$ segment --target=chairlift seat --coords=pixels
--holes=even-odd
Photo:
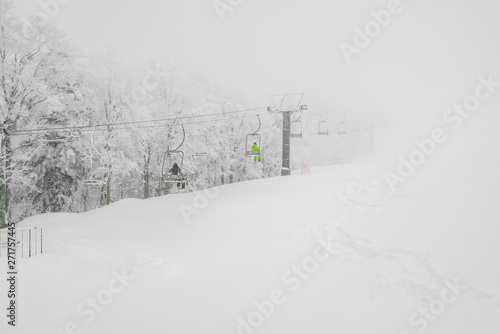
[[[261,135],[259,134],[248,134],[246,140],[246,155],[249,156],[259,156],[261,151],[260,149],[261,145]],[[259,148],[259,151],[253,151],[252,148],[255,142]]]
[[[328,122],[326,121],[320,121],[318,124],[318,134],[320,135],[324,135],[328,136],[329,135]]]
[[[170,183],[168,182],[174,183],[175,181],[175,183],[179,181],[183,181],[187,180],[187,177],[184,175],[174,175],[170,174],[165,177],[165,182]]]
[[[347,127],[345,122],[342,122],[338,124],[337,131],[338,134],[342,134],[343,135],[347,133]]]
[[[108,179],[107,173],[107,169],[103,167],[101,167],[90,174],[83,182],[84,184],[93,185],[103,185],[107,183]]]
[[[291,124],[290,133],[290,137],[293,138],[302,138],[302,121],[292,121]]]

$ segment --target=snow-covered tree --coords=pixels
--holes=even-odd
[[[74,51],[64,35],[53,26],[47,25],[40,27],[33,23],[32,38],[26,38],[24,32],[24,25],[11,14],[12,6],[11,1],[1,0],[0,5],[0,118],[5,130],[2,145],[2,154],[1,164],[3,172],[0,176],[0,219],[2,223],[10,213],[13,189],[24,200],[27,192],[21,191],[27,187],[32,190],[36,188],[37,178],[36,172],[30,171],[30,161],[38,160],[34,152],[41,147],[34,144],[33,137],[39,137],[35,132],[28,134],[19,131],[23,129],[35,127],[40,128],[56,123],[62,125],[61,114],[67,119],[71,119],[71,113],[66,110],[62,102],[72,91],[72,86],[75,82],[66,71],[69,67],[65,67],[72,59]],[[46,189],[35,189],[39,193]],[[50,187],[46,182],[38,183],[43,184]],[[40,168],[37,172],[43,172]]]

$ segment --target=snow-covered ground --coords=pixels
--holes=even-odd
[[[459,136],[447,147],[421,167],[404,187],[389,188],[383,175],[394,168],[394,161],[384,164],[364,163],[313,168],[311,174],[252,181],[224,186],[207,192],[173,195],[146,200],[125,200],[96,211],[80,214],[48,214],[27,219],[20,226],[44,226],[45,254],[20,261],[19,300],[19,327],[14,329],[0,321],[0,333],[51,334],[68,333],[119,334],[156,333],[196,334],[273,333],[413,334],[417,333],[496,334],[500,332],[500,270],[495,264],[500,263],[498,178],[492,178],[499,165],[486,148],[474,150],[474,159],[463,153]],[[6,281],[1,279],[0,290],[5,291]]]
[[[44,215],[27,220],[22,226],[43,226],[45,230],[45,255],[21,261],[19,327],[14,331],[2,322],[2,333],[77,333],[76,327],[87,333],[236,333],[253,333],[252,324],[261,326],[254,332],[263,333],[396,333],[416,333],[425,328],[427,333],[472,333],[481,328],[481,333],[498,333],[500,327],[499,270],[492,264],[499,263],[500,248],[496,234],[498,193],[485,202],[477,188],[474,192],[424,190],[391,194],[376,170],[360,166],[338,166],[318,169],[309,175],[255,181],[222,187],[208,203],[199,202],[195,208],[195,194],[171,196],[143,201],[129,199],[90,213],[74,215]],[[256,313],[255,301],[270,300],[273,290],[277,306],[267,306],[267,316],[263,321]],[[440,299],[453,300],[453,292],[446,286],[460,275],[459,298],[449,304]],[[199,210],[188,219],[180,212],[189,208]],[[434,307],[426,319],[423,307]],[[97,299],[96,312],[92,311],[92,297]],[[483,219],[476,219],[475,210],[481,210]],[[329,252],[316,250],[321,243]],[[313,259],[315,255],[320,258],[329,257],[322,262]],[[307,268],[293,271],[295,265]],[[249,325],[241,325],[240,316]],[[123,282],[112,278],[122,276]]]

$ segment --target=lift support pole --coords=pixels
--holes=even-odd
[[[291,175],[290,160],[290,145],[291,123],[291,116],[292,112],[286,111],[281,114],[283,114],[283,129],[282,152],[282,163],[281,176],[287,176]]]
[[[281,176],[287,176],[291,175],[291,144],[290,140],[291,136],[291,115],[296,112],[304,111],[308,109],[308,105],[301,105],[301,102],[304,95],[303,93],[299,94],[292,94],[278,95],[283,98],[279,107],[275,106],[276,107],[268,107],[269,112],[281,113],[283,117],[283,129],[282,152],[282,163]],[[289,97],[295,95],[300,95],[300,100],[292,106],[284,106],[284,101]],[[282,107],[283,107],[289,110],[282,110]]]

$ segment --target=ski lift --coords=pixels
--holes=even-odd
[[[328,136],[329,134],[328,122],[326,120],[324,121],[320,121],[318,124],[318,134],[320,135],[324,135]]]
[[[302,121],[299,119],[302,117],[300,117],[296,120],[291,122],[290,129],[290,137],[293,138],[303,138],[302,135]]]
[[[162,173],[162,179],[167,183],[176,183],[180,181],[186,181],[186,176],[182,174],[184,157],[184,152],[179,150],[172,151],[166,151],[163,156]],[[178,174],[176,175],[169,172],[165,170],[165,165],[166,161],[168,164],[167,169],[171,161],[173,167],[173,164],[177,164],[178,168]]]
[[[341,121],[343,122],[339,122],[337,129],[337,133],[341,135],[343,135],[347,134],[347,125],[345,121]]]
[[[259,121],[259,126],[257,130],[252,134],[247,135],[246,140],[246,156],[260,156],[261,154],[261,142],[262,138],[260,134],[258,134],[259,131],[261,127],[261,121],[260,116],[257,116]],[[260,149],[257,151],[253,151],[252,148],[255,143],[259,148]]]
[[[345,120],[346,118],[345,113],[341,113],[343,114],[343,120],[338,123],[337,128],[337,132],[339,135],[343,135],[347,134],[347,124]]]
[[[181,148],[185,141],[186,136],[184,127],[182,124],[183,135],[183,139],[180,145],[176,149],[172,150],[168,150],[164,153],[162,166],[161,177],[164,182],[169,183],[176,183],[183,186],[183,189],[187,185],[188,181],[187,176],[182,173],[183,169],[184,156],[184,152],[179,150]],[[172,166],[177,163],[178,169],[177,174],[170,173],[170,169],[168,172],[164,169],[167,161],[169,167],[172,163]]]
[[[91,185],[106,185],[108,180],[108,171],[105,167],[100,167],[90,172],[89,176],[87,179],[83,181],[84,184]]]
[[[93,130],[91,137],[91,142],[92,148],[90,150],[90,171],[83,183],[89,185],[106,185],[108,182],[108,171],[105,167],[101,167],[95,168],[93,165],[92,147],[99,157],[102,157],[100,151],[96,147],[94,143],[94,139],[95,133],[97,126]]]

